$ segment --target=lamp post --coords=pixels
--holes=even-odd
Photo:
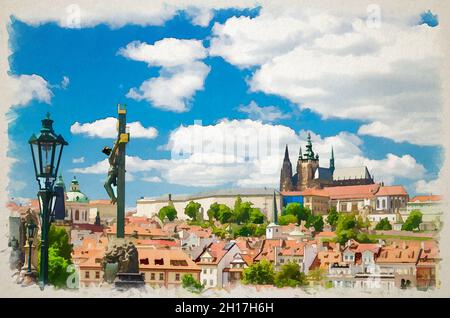
[[[32,156],[36,179],[38,183],[39,187],[38,195],[40,207],[41,227],[41,251],[40,260],[39,283],[42,290],[48,281],[48,236],[52,215],[52,209],[54,202],[55,194],[53,188],[54,183],[56,179],[61,158],[63,147],[68,144],[61,135],[56,135],[53,129],[53,121],[48,112],[46,116],[42,121],[42,126],[38,137],[34,133],[29,140]]]
[[[32,246],[35,232],[36,226],[32,218],[31,217],[29,221],[27,224],[27,234],[29,251],[28,256],[28,266],[27,273],[28,275],[32,275],[32,265],[31,267],[32,259]]]

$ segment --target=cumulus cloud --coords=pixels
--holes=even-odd
[[[264,106],[262,107],[252,100],[249,105],[241,105],[238,109],[240,112],[248,114],[248,117],[253,120],[260,120],[266,122],[271,122],[276,121],[281,119],[285,119],[291,116],[282,112],[278,107],[274,106]]]
[[[421,180],[417,181],[414,185],[416,193],[429,195],[430,194],[442,194],[443,192],[443,185],[440,179],[435,179],[433,180],[428,181],[424,180]]]
[[[156,42],[152,45],[136,41],[129,43],[126,47],[119,50],[117,53],[131,60],[146,62],[149,67],[154,66],[161,67],[158,77],[149,79],[143,82],[139,88],[131,88],[126,96],[136,100],[146,100],[154,107],[164,110],[176,112],[184,112],[188,110],[191,101],[196,92],[203,89],[204,85],[204,81],[211,68],[201,61],[207,56],[207,52],[200,40],[184,39],[166,38]]]
[[[85,135],[90,137],[109,138],[117,138],[117,119],[113,117],[108,117],[106,118],[97,120],[93,122],[83,124],[76,122],[71,126],[70,130],[72,134],[80,134]],[[140,122],[131,122],[126,125],[129,127],[131,138],[141,138],[152,139],[157,137],[158,133],[157,129],[153,127],[143,127]]]
[[[361,120],[359,134],[389,138],[397,142],[408,142],[420,145],[440,145],[440,122],[441,105],[439,81],[439,66],[443,56],[438,45],[439,30],[425,25],[412,25],[406,17],[394,18],[386,13],[379,28],[372,27],[356,13],[338,13],[331,10],[327,11],[301,10],[295,6],[288,9],[263,7],[259,16],[254,18],[242,17],[231,17],[222,24],[216,23],[213,28],[213,35],[209,55],[220,56],[237,67],[255,70],[248,81],[251,90],[282,96],[297,104],[302,109],[310,109],[325,118],[337,118]],[[416,11],[410,18],[418,15]]]
[[[85,161],[85,157],[83,156],[78,158],[73,158],[72,161],[72,163],[84,163]]]
[[[144,26],[153,25],[161,25],[175,16],[181,11],[186,10],[194,25],[206,26],[209,21],[213,9],[242,8],[255,7],[261,1],[253,0],[216,0],[195,2],[182,0],[153,0],[149,2],[138,0],[121,1],[115,0],[108,1],[107,3],[93,3],[89,0],[79,0],[75,2],[68,0],[56,1],[40,1],[39,5],[27,6],[22,6],[15,12],[15,16],[29,24],[38,25],[49,22],[57,23],[59,26],[67,28],[82,28],[93,27],[99,24],[103,23],[113,28],[120,28],[127,24],[131,24]]]
[[[33,74],[31,75],[13,75],[9,77],[10,83],[10,89],[8,93],[11,95],[11,99],[12,105],[19,106],[24,106],[28,104],[31,100],[35,100],[49,104],[51,103],[51,99],[53,95],[49,84],[45,79],[38,75]]]
[[[245,187],[268,186],[278,186],[279,176],[285,145],[289,145],[291,160],[294,166],[297,159],[300,146],[305,147],[307,132],[303,130],[297,133],[291,128],[281,125],[266,124],[259,121],[247,120],[230,120],[224,119],[216,124],[205,126],[198,124],[180,127],[171,132],[166,149],[171,151],[171,159],[144,159],[134,156],[127,157],[126,161],[127,171],[132,173],[147,172],[159,172],[161,180],[169,183],[205,187],[224,185],[230,185]],[[315,152],[320,155],[321,165],[327,167],[333,145],[337,167],[344,167],[366,165],[375,176],[377,181],[383,181],[387,184],[395,182],[397,177],[415,180],[423,178],[425,171],[424,167],[411,156],[407,154],[400,156],[388,153],[382,160],[375,160],[364,157],[361,149],[362,141],[357,135],[346,132],[342,132],[334,136],[321,137],[312,131],[311,135]],[[72,169],[78,173],[106,173],[108,168],[107,159],[88,167]]]

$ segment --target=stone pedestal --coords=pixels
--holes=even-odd
[[[117,273],[116,279],[114,280],[114,284],[116,288],[120,289],[137,288],[143,287],[145,284],[144,277],[143,273],[119,273],[121,272]]]

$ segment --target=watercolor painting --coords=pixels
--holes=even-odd
[[[306,295],[406,295],[442,293],[445,289],[444,246],[440,240],[446,230],[445,141],[443,78],[446,8],[437,2],[379,2],[351,1],[343,3],[320,1],[79,1],[2,2],[1,33],[2,108],[5,138],[2,204],[2,280],[12,294],[36,297],[43,295],[177,297],[302,297]]]

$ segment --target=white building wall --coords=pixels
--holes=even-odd
[[[172,200],[174,206],[178,213],[177,215],[179,219],[189,219],[184,213],[184,209],[191,200],[195,202],[200,203],[203,209],[203,218],[208,220],[207,212],[211,205],[214,203],[224,204],[233,209],[237,196],[215,196],[203,198],[194,198],[184,201]],[[262,213],[267,216],[269,221],[272,221],[273,217],[273,196],[267,195],[263,195],[259,196],[240,196],[243,203],[244,202],[252,202],[254,207],[260,209]],[[161,208],[168,205],[168,200],[139,199],[137,202],[137,215],[151,217],[159,212]],[[281,213],[281,209],[279,197],[277,195],[277,209],[278,213]]]

